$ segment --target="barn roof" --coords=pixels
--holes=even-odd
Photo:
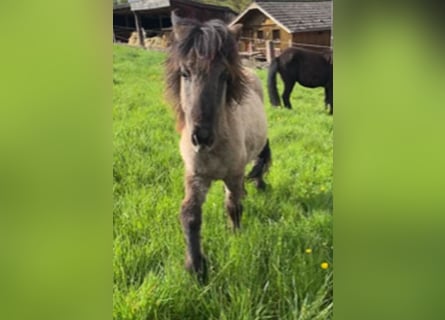
[[[286,0],[276,1],[259,0],[254,2],[230,24],[242,23],[243,18],[254,10],[258,10],[270,18],[289,33],[293,33],[306,31],[329,30],[332,28],[332,1],[292,1]]]
[[[234,14],[238,14],[230,8],[226,6],[222,6],[209,4],[190,0],[128,0],[131,7],[132,11],[145,10],[150,10],[164,8],[168,8],[173,6],[177,4],[182,4],[199,8],[204,8],[222,11],[226,11]]]
[[[122,3],[120,4],[113,4],[113,12],[125,12],[130,11],[130,4],[128,3]]]

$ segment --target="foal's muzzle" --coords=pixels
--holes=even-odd
[[[205,146],[210,147],[213,143],[213,138],[211,130],[207,128],[201,127],[195,127],[193,131],[191,139],[194,146]]]

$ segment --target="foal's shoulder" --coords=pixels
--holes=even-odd
[[[250,80],[251,79],[256,76],[253,69],[245,66],[243,66],[242,69],[243,74]]]
[[[247,67],[243,67],[243,73],[248,82],[251,83],[255,84],[259,82],[260,84],[261,82],[261,81],[257,74],[256,75],[255,70]]]

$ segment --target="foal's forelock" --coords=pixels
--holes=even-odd
[[[203,23],[189,19],[182,19],[174,29],[174,37],[166,64],[167,70],[166,78],[167,82],[167,94],[173,104],[174,110],[177,116],[177,127],[180,131],[184,124],[184,114],[181,105],[180,97],[181,67],[185,66],[195,72],[212,73],[212,68],[215,64],[222,63],[226,67],[229,75],[227,82],[226,100],[228,106],[232,106],[236,103],[241,103],[246,91],[246,80],[245,75],[242,70],[241,60],[238,54],[237,41],[227,26],[221,21],[217,20],[213,20]]]

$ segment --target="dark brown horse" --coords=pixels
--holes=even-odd
[[[325,55],[321,53],[304,49],[291,47],[284,50],[281,55],[274,59],[271,63],[268,74],[268,89],[270,101],[273,106],[280,106],[280,100],[277,89],[276,77],[276,73],[279,73],[284,83],[284,90],[282,96],[285,107],[291,109],[290,95],[296,82],[303,86],[311,88],[320,87],[324,87],[325,91],[325,104],[330,106],[329,114],[333,114],[333,67],[332,60]]]
[[[233,229],[239,228],[243,209],[241,202],[244,195],[244,178],[246,165],[253,160],[254,165],[247,178],[252,179],[258,188],[264,188],[263,174],[267,171],[271,161],[271,154],[267,138],[267,125],[262,96],[262,87],[259,78],[252,72],[242,67],[237,47],[237,38],[241,29],[240,24],[229,28],[221,21],[213,20],[202,23],[195,20],[179,17],[172,12],[173,38],[166,65],[167,92],[177,117],[177,127],[181,135],[180,150],[185,166],[185,195],[181,208],[181,221],[186,242],[186,268],[197,273],[201,276],[205,276],[206,262],[200,246],[200,231],[202,219],[202,205],[213,180],[222,180],[225,185],[225,206]]]

